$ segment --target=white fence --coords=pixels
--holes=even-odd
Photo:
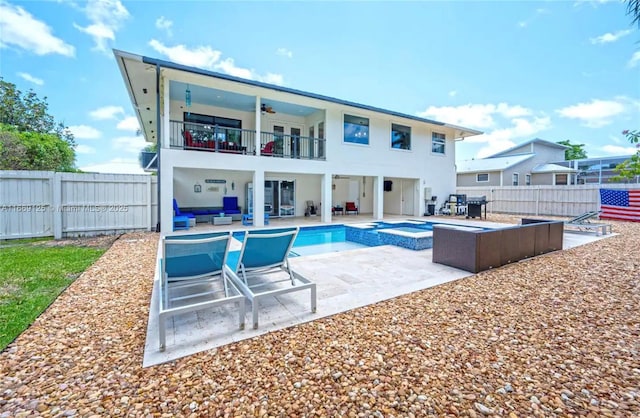
[[[599,210],[600,204],[599,190],[603,188],[610,189],[640,189],[638,184],[597,184],[593,185],[551,186],[514,186],[492,187],[457,187],[457,194],[466,194],[467,198],[472,197],[485,196],[488,201],[487,212],[537,215],[576,216],[585,212]]]
[[[154,230],[157,222],[157,180],[156,176],[140,175],[62,173],[43,171],[0,171],[0,239],[27,238],[52,236],[56,238],[108,234],[144,230]]]

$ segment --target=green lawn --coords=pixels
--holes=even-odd
[[[2,350],[22,332],[54,301],[56,297],[88,267],[104,253],[104,249],[74,246],[70,245],[63,246],[25,245],[22,240],[18,245],[4,246],[0,248],[0,350]]]

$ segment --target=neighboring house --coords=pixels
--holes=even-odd
[[[535,138],[506,150],[482,159],[468,160],[457,163],[457,187],[482,186],[518,186],[541,185],[564,185],[575,184],[577,170],[554,162],[564,160],[565,150],[569,147],[537,138]]]
[[[596,184],[619,183],[640,183],[640,176],[636,176],[632,179],[626,179],[616,180],[612,179],[620,173],[615,171],[615,167],[625,161],[630,159],[632,155],[626,156],[621,156],[599,157],[556,162],[557,164],[572,168],[577,170],[577,179],[576,184]]]
[[[144,136],[148,142],[159,143],[156,163],[159,179],[159,217],[162,232],[171,231],[172,220],[172,198],[182,207],[221,207],[223,196],[237,196],[244,212],[253,212],[255,226],[262,226],[265,211],[272,216],[303,216],[311,200],[323,222],[331,222],[333,206],[344,206],[347,201],[355,203],[360,211],[381,220],[385,214],[420,215],[425,211],[425,200],[434,195],[441,198],[455,192],[455,140],[482,133],[475,130],[284,87],[248,80],[120,51],[114,51],[115,56]],[[145,166],[154,159],[144,159]]]

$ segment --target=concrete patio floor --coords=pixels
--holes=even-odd
[[[310,313],[309,290],[302,291],[266,299],[260,307],[260,327],[256,329],[251,328],[251,305],[247,301],[246,329],[239,331],[237,308],[232,305],[180,315],[167,321],[167,339],[165,352],[159,352],[158,327],[158,281],[156,276],[152,295],[143,362],[144,368],[245,339],[371,304],[466,277],[471,273],[432,262],[432,250],[415,251],[393,246],[381,246],[290,258],[290,263],[293,269],[317,284],[317,313]],[[419,219],[443,223],[500,228],[512,224],[501,224],[478,220],[469,220],[453,217],[433,217]],[[611,236],[598,236],[594,234],[565,232],[563,250]],[[308,217],[274,221],[267,227],[314,224]],[[230,227],[199,226],[191,229],[191,233],[212,230],[248,229],[238,222]],[[344,217],[353,222],[374,221],[368,216],[359,216],[334,217],[334,223],[341,223]],[[236,240],[232,245],[232,250],[239,249],[240,243]],[[412,218],[402,217],[389,217],[394,220]]]

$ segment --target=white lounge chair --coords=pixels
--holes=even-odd
[[[172,316],[188,312],[196,311],[230,303],[239,305],[239,328],[244,330],[245,312],[245,298],[239,290],[227,276],[225,268],[231,237],[231,232],[218,233],[195,234],[168,236],[162,238],[162,249],[159,312],[159,333],[160,351],[164,351],[166,342],[166,320]]]
[[[565,227],[574,228],[580,231],[595,231],[597,235],[606,235],[612,233],[612,229],[610,224],[598,223],[592,223],[591,219],[598,217],[601,211],[590,211],[584,213],[569,220],[565,222]]]
[[[252,303],[253,328],[258,328],[258,308],[262,298],[276,296],[287,293],[310,289],[311,295],[311,311],[316,313],[316,284],[307,279],[291,269],[289,265],[288,256],[299,230],[299,227],[268,230],[256,230],[246,231],[236,270],[227,267],[228,275],[240,290]],[[267,275],[279,273],[287,278],[281,279],[272,279]]]

